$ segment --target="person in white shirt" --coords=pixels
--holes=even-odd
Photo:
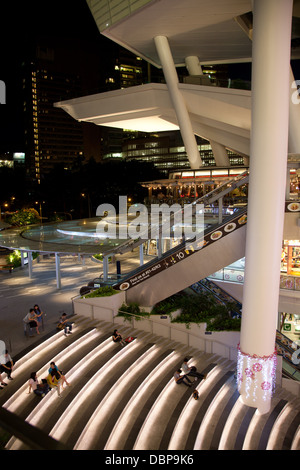
[[[30,394],[32,390],[36,395],[43,397],[44,397],[47,392],[48,394],[49,388],[49,387],[46,380],[43,379],[42,382],[39,382],[36,372],[32,372],[30,375],[29,381],[28,382],[29,388],[27,393]]]
[[[183,371],[185,375],[189,376],[196,377],[196,379],[205,379],[206,377],[207,376],[198,372],[195,366],[189,367],[188,364],[188,358],[184,358],[184,360],[182,366],[181,366]]]
[[[174,378],[176,383],[178,384],[182,383],[189,387],[193,384],[192,383],[189,378],[185,375],[181,375],[182,370],[180,369],[178,369],[174,374]]]
[[[0,373],[6,373],[9,380],[13,380],[13,378],[11,376],[12,371],[13,367],[13,362],[11,357],[9,354],[8,350],[6,349],[0,358]]]

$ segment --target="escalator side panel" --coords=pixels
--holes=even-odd
[[[136,302],[145,307],[152,306],[158,302],[188,287],[194,283],[208,276],[222,268],[245,256],[246,224],[238,229],[217,240],[215,240],[213,244],[206,246],[192,255],[147,279],[126,291],[126,303]]]

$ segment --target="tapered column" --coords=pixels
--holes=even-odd
[[[56,279],[57,289],[61,289],[61,280],[60,263],[60,255],[57,253],[55,253],[55,257],[56,273]]]
[[[144,263],[144,244],[141,244],[139,247],[140,264],[141,267]]]
[[[160,59],[168,89],[175,111],[188,158],[192,169],[200,168],[202,164],[195,136],[193,131],[189,114],[187,110],[185,101],[178,87],[178,78],[176,70],[170,49],[168,39],[164,36],[158,36],[154,38],[157,51]]]
[[[27,252],[28,258],[28,272],[29,278],[32,278],[33,276],[33,263],[32,252],[30,251],[31,252]]]
[[[20,252],[21,256],[21,266],[23,269],[25,264],[24,261],[24,252],[22,251]]]
[[[218,166],[230,166],[230,161],[226,148],[221,144],[217,142],[211,140],[210,142],[215,161],[217,167]]]
[[[103,279],[105,283],[108,279],[108,256],[106,255],[107,256],[103,256]]]
[[[240,347],[238,362],[238,386],[242,402],[249,406],[256,407],[261,414],[269,411],[276,370],[275,339],[278,307],[280,272],[280,261],[283,232],[288,143],[290,50],[292,8],[293,0],[253,0],[253,52],[252,75],[252,114],[248,208],[245,276]]]
[[[291,67],[290,68],[290,95],[291,93],[289,116],[289,153],[293,153],[300,154],[300,134],[299,130],[300,114],[300,101],[299,92],[296,87],[300,85],[300,80],[296,81]]]
[[[186,67],[189,73],[189,75],[201,75],[203,74],[201,65],[197,56],[189,56],[185,58],[185,61]]]

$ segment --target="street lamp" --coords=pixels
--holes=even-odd
[[[7,203],[2,203],[4,204],[0,205],[0,221],[2,221],[2,205],[4,208],[8,208],[9,206],[9,204]]]
[[[88,217],[91,218],[91,202],[89,193],[81,193],[81,195],[84,199],[85,198],[87,197],[88,209]]]

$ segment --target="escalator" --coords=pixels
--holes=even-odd
[[[244,257],[247,215],[247,207],[236,210],[234,214],[226,217],[222,222],[205,229],[201,239],[195,241],[185,241],[152,261],[145,264],[121,279],[118,283],[114,284],[114,289],[125,291],[127,303],[136,302],[144,306],[151,306],[202,279],[239,259]]]
[[[242,304],[238,300],[233,297],[227,292],[211,280],[206,278],[205,278],[190,286],[191,289],[196,293],[207,293],[211,295],[215,298],[217,302],[224,305],[228,305],[230,302],[231,314],[232,317],[241,318],[242,308]]]
[[[276,332],[276,350],[278,355],[282,356],[282,376],[291,379],[300,381],[300,346],[283,334],[278,329]],[[209,279],[203,279],[193,284],[190,288],[196,293],[207,292],[215,298],[217,302],[225,304],[230,303],[231,309],[231,315],[234,317],[242,317],[242,304],[219,286]]]
[[[276,332],[276,348],[277,354],[282,355],[282,368],[283,376],[295,380],[300,381],[300,346],[281,333],[278,329]]]
[[[243,257],[245,253],[245,242],[247,215],[247,206],[232,208],[233,214],[222,213],[223,199],[235,189],[248,183],[249,173],[245,172],[220,186],[196,201],[190,205],[191,208],[197,204],[203,204],[204,209],[218,207],[219,212],[217,220],[210,223],[200,235],[198,232],[195,239],[185,240],[174,248],[163,253],[157,257],[124,276],[120,276],[117,283],[105,279],[103,284],[113,284],[114,289],[124,291],[126,295],[126,303],[134,302],[144,306],[151,306],[162,300],[219,270],[223,267]],[[144,244],[148,239],[148,232],[144,232],[137,240],[128,240],[109,254],[122,254]],[[157,239],[163,232],[163,224],[157,228]]]

